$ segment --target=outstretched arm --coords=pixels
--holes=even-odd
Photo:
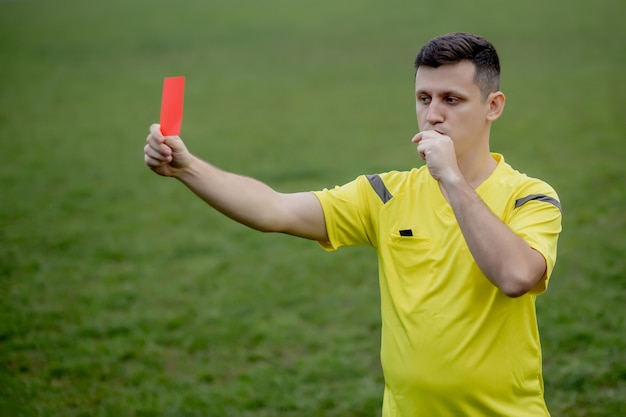
[[[266,232],[279,232],[319,241],[328,241],[322,208],[316,196],[312,192],[289,193],[279,193],[267,185],[252,178],[224,171],[196,157],[189,152],[180,137],[162,137],[159,124],[155,124],[150,127],[150,131],[144,151],[145,162],[156,174],[176,178],[208,204],[225,215],[238,222],[254,229]]]

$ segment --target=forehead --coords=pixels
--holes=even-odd
[[[415,85],[416,91],[422,91],[434,95],[442,92],[453,91],[460,91],[468,94],[475,93],[480,93],[480,90],[474,79],[476,70],[474,64],[470,61],[463,61],[453,65],[443,65],[436,68],[424,66],[420,66],[416,73]]]

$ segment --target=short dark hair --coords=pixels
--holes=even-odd
[[[500,90],[500,63],[495,47],[483,37],[465,32],[456,32],[440,36],[431,40],[420,49],[415,60],[415,70],[422,66],[436,68],[443,65],[452,65],[464,61],[471,61],[476,67],[475,81],[480,89],[484,100],[490,93]]]

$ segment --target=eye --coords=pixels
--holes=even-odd
[[[423,104],[429,104],[431,101],[431,97],[427,95],[421,94],[417,96],[417,101]]]
[[[448,96],[444,99],[446,103],[451,104],[457,104],[461,102],[461,99],[457,97],[452,96]]]

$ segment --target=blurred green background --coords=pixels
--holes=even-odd
[[[383,386],[378,355],[380,319],[375,255],[369,248],[354,248],[327,255],[312,242],[255,232],[219,216],[174,180],[157,177],[143,165],[143,147],[150,123],[158,122],[162,77],[181,74],[188,77],[182,137],[193,152],[223,168],[256,177],[282,191],[313,190],[345,183],[360,174],[410,168],[421,163],[410,140],[415,133],[412,62],[419,46],[436,35],[453,31],[478,32],[493,41],[501,56],[507,108],[493,130],[492,147],[520,170],[548,181],[559,193],[565,211],[559,258],[549,291],[538,299],[547,402],[554,416],[626,416],[626,189],[625,104],[626,4],[623,0],[575,1],[331,1],[244,0],[192,1],[138,0],[82,1],[4,0],[0,6],[0,416],[379,416]]]

